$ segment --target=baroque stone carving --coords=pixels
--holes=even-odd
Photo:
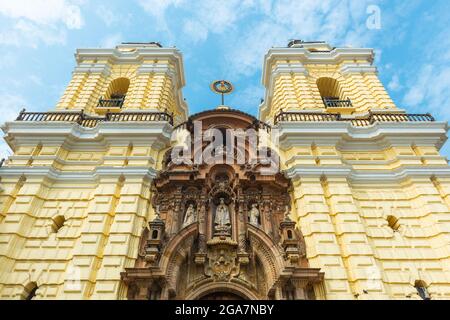
[[[214,230],[216,235],[230,235],[231,224],[230,219],[230,212],[228,206],[224,203],[224,198],[220,198],[220,202],[216,209],[214,221]]]
[[[253,203],[250,212],[250,223],[256,226],[260,225],[259,224],[259,218],[260,214],[256,203]]]
[[[183,224],[183,227],[185,227],[195,222],[197,218],[196,215],[196,211],[193,204],[189,204],[189,206],[186,211]]]
[[[258,169],[265,164],[257,163],[245,165],[220,164],[214,165],[185,165],[172,162],[153,181],[152,191],[154,195],[153,204],[157,212],[157,218],[149,224],[148,231],[142,233],[140,252],[145,253],[139,255],[133,268],[128,268],[121,274],[130,299],[199,299],[214,292],[215,298],[231,290],[234,295],[248,299],[284,299],[306,297],[302,290],[305,284],[311,286],[322,283],[323,275],[318,269],[310,268],[306,259],[302,234],[288,218],[290,200],[288,195],[289,181],[282,174],[262,175]],[[219,125],[224,120],[228,126],[245,129],[253,124],[255,118],[235,111],[216,110],[193,116],[193,120],[201,120],[205,130],[212,124]],[[186,126],[192,134],[192,126]]]

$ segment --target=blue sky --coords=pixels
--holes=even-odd
[[[228,97],[226,102],[233,107],[255,115],[264,90],[261,84],[261,71],[264,53],[272,46],[286,46],[289,39],[324,40],[335,46],[370,47],[376,49],[376,61],[382,81],[397,105],[411,113],[431,113],[440,120],[450,120],[450,103],[446,94],[450,91],[450,38],[449,34],[450,4],[447,0],[431,1],[322,0],[288,0],[284,1],[244,0],[213,1],[161,0],[96,1],[82,0],[0,0],[0,122],[14,119],[22,107],[32,110],[52,110],[70,79],[75,62],[73,55],[77,47],[112,47],[123,41],[136,42],[158,41],[165,47],[175,46],[183,52],[187,84],[183,91],[191,113],[216,107],[219,97],[210,92],[209,85],[212,80],[222,78],[232,81],[236,87],[235,93]],[[373,8],[379,8],[381,25],[376,28],[368,28],[367,20],[372,18]],[[0,144],[0,153],[4,156],[10,153],[5,144]],[[450,156],[450,148],[447,144],[442,152]]]

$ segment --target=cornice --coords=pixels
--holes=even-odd
[[[280,145],[281,149],[288,149],[297,145],[309,145],[312,143],[326,145],[334,145],[343,150],[350,150],[354,149],[365,150],[365,148],[374,149],[374,144],[383,149],[395,145],[410,145],[414,143],[420,145],[431,145],[440,149],[447,139],[448,126],[446,122],[378,122],[370,126],[364,127],[355,127],[349,122],[337,121],[335,122],[286,122],[280,123],[272,129],[278,129]]]
[[[152,181],[156,176],[158,171],[152,168],[146,167],[98,167],[91,171],[79,171],[75,172],[63,171],[48,166],[44,167],[7,167],[9,166],[0,168],[0,175],[6,177],[13,177],[20,176],[40,178],[45,178],[51,181],[55,181],[69,182],[73,181],[78,182],[98,182],[103,178],[116,178],[123,175],[126,178],[146,178]]]
[[[420,178],[430,178],[434,176],[439,177],[450,177],[450,166],[442,167],[403,167],[392,170],[355,170],[348,166],[324,167],[316,167],[300,165],[295,165],[284,171],[285,177],[292,179],[297,179],[307,177],[314,177],[319,178],[323,176],[330,178],[333,177],[344,177],[353,183],[375,184],[394,183],[402,182],[409,179]]]
[[[174,62],[178,73],[180,77],[180,84],[183,88],[185,84],[184,67],[182,55],[178,49],[174,48],[161,48],[155,47],[139,48],[139,47],[132,51],[122,51],[115,48],[113,49],[89,48],[81,49],[77,49],[75,56],[77,64],[81,65],[84,58],[99,59],[105,59],[109,62],[115,64],[141,64],[145,60],[159,59],[164,58]]]
[[[371,64],[372,64],[374,57],[374,53],[373,49],[363,48],[336,48],[328,52],[312,52],[305,48],[271,48],[265,56],[264,59],[262,80],[262,84],[267,88],[269,86],[270,75],[272,72],[272,64],[277,60],[298,60],[302,63],[321,64],[326,64],[330,63],[334,64],[338,64],[346,60],[365,60]]]
[[[340,69],[340,73],[344,75],[348,74],[357,73],[359,74],[364,73],[373,73],[377,74],[378,72],[377,68],[368,63],[366,64],[350,63],[346,63],[342,65]]]
[[[12,122],[7,122],[1,127],[6,135],[5,139],[13,150],[19,145],[25,145],[36,144],[43,141],[48,145],[66,146],[69,150],[74,146],[78,147],[82,144],[84,148],[104,149],[109,145],[127,145],[131,142],[135,145],[149,145],[158,149],[170,144],[170,139],[173,127],[168,123],[152,121],[150,122],[101,122],[96,127],[92,128],[83,127],[75,123],[61,122],[33,122],[16,121]]]

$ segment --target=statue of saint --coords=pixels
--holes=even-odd
[[[214,222],[216,231],[225,231],[229,230],[229,226],[231,225],[230,218],[230,214],[228,206],[224,203],[224,198],[220,198],[220,202],[216,210]]]
[[[191,224],[196,221],[196,211],[193,205],[194,204],[190,204],[186,211],[183,224],[183,227],[187,226]]]
[[[250,224],[252,224],[256,226],[259,225],[258,219],[259,219],[260,214],[256,203],[253,203],[250,212]]]

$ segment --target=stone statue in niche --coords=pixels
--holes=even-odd
[[[290,209],[289,205],[287,205],[285,206],[284,219],[286,221],[291,221],[290,216]]]
[[[189,204],[189,205],[186,211],[183,224],[183,227],[185,227],[195,222],[196,220],[196,211],[193,204]]]
[[[257,207],[257,204],[255,203],[253,203],[249,214],[250,220],[250,224],[257,226],[259,225],[259,219],[260,213]]]
[[[214,229],[217,233],[222,234],[230,234],[231,225],[230,218],[230,214],[228,206],[224,203],[224,198],[220,198],[220,202],[216,209],[214,223]]]

